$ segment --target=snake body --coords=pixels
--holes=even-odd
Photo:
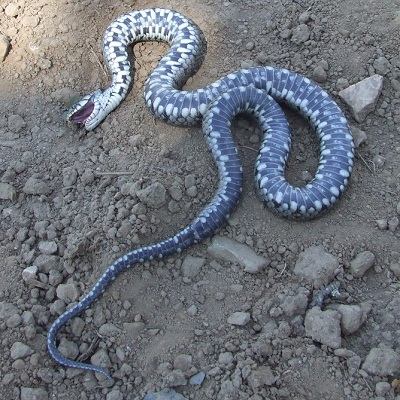
[[[55,346],[58,330],[94,303],[121,272],[136,264],[178,253],[214,234],[223,224],[236,207],[242,190],[242,169],[237,149],[231,135],[231,122],[238,113],[246,112],[255,116],[262,130],[263,137],[256,163],[255,174],[257,192],[269,208],[286,217],[303,220],[313,218],[330,208],[342,195],[348,184],[353,165],[354,151],[352,137],[345,118],[340,109],[327,93],[307,78],[284,69],[268,67],[257,67],[236,71],[201,89],[189,91],[180,90],[187,80],[198,70],[204,57],[206,42],[202,33],[195,23],[179,13],[168,9],[154,8],[132,12],[117,18],[106,30],[103,43],[104,56],[112,76],[112,84],[106,89],[96,91],[86,96],[69,110],[67,119],[74,123],[81,124],[88,130],[94,129],[125,97],[131,85],[131,67],[127,51],[128,46],[139,41],[154,40],[168,42],[170,48],[146,81],[144,97],[148,108],[159,118],[173,125],[194,125],[202,123],[203,131],[219,172],[219,188],[213,199],[187,227],[172,237],[156,244],[140,248],[125,254],[106,270],[92,289],[76,304],[59,316],[50,328],[47,338],[47,346],[50,354],[56,362],[68,367],[79,368],[98,372],[111,379],[110,374],[101,367],[66,359]],[[312,181],[302,187],[293,187],[285,180],[284,171],[290,148],[290,133],[286,117],[275,100],[285,103],[302,114],[314,128],[320,142],[320,158],[316,174]]]

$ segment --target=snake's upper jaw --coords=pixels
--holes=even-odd
[[[81,108],[75,111],[71,114],[68,116],[68,120],[75,124],[85,124],[85,123],[93,111],[94,109],[94,105],[95,105],[91,98],[81,107]]]

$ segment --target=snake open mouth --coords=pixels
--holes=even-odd
[[[91,114],[93,112],[95,104],[94,103],[90,98],[87,103],[80,109],[73,114],[70,118],[70,121],[75,124],[84,124]]]

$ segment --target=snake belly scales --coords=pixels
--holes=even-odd
[[[302,220],[311,219],[330,208],[340,198],[349,182],[354,160],[354,149],[352,137],[346,120],[340,109],[327,93],[307,78],[284,69],[269,67],[255,67],[236,71],[201,89],[189,91],[180,90],[188,78],[198,71],[205,55],[206,41],[201,31],[194,22],[179,13],[169,9],[153,8],[128,13],[116,19],[106,30],[103,41],[104,56],[112,76],[112,84],[106,89],[96,91],[86,96],[69,110],[67,119],[73,123],[84,125],[87,130],[92,130],[124,99],[131,85],[131,67],[127,51],[128,46],[140,41],[154,40],[168,42],[170,48],[146,81],[144,94],[146,105],[155,116],[173,125],[188,126],[202,124],[204,134],[219,173],[219,188],[211,201],[187,227],[174,236],[156,244],[143,247],[125,254],[108,267],[91,290],[77,303],[60,315],[52,325],[47,336],[48,351],[55,361],[67,367],[91,370],[112,379],[110,374],[102,367],[67,359],[61,354],[56,345],[57,332],[73,318],[88,308],[100,297],[119,274],[135,264],[175,254],[211,236],[220,228],[237,206],[242,189],[242,169],[237,149],[231,135],[231,122],[237,114],[243,112],[253,115],[259,123],[263,135],[255,169],[256,187],[258,194],[268,207],[285,217]],[[287,119],[275,100],[285,104],[297,111],[309,121],[319,139],[320,151],[319,163],[314,179],[302,187],[291,186],[284,178],[285,165],[289,154],[291,140]]]

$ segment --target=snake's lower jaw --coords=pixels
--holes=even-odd
[[[70,112],[67,118],[68,120],[69,121],[75,124],[80,124],[84,125],[92,113],[94,109],[95,104],[94,103],[90,98],[84,105],[79,108],[74,112]]]

